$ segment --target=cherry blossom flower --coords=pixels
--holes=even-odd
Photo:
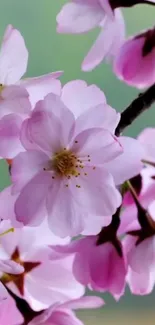
[[[0,303],[0,324],[3,325],[18,325],[22,324],[24,320],[22,316],[18,310],[16,306],[16,304],[14,300],[9,296],[8,299],[7,299]]]
[[[155,81],[155,28],[147,30],[133,37],[128,39],[121,47],[115,59],[114,64],[114,71],[119,78],[128,84],[135,87],[140,88],[148,87],[154,83]]]
[[[9,259],[13,262],[18,261],[25,271],[18,275],[12,275],[5,270],[1,272],[1,280],[13,293],[22,298],[23,298],[30,304],[31,308],[37,311],[47,308],[52,304],[58,301],[64,302],[71,299],[76,299],[83,295],[84,291],[84,287],[79,283],[76,280],[72,272],[72,267],[73,261],[72,257],[62,259],[57,262],[54,258],[53,262],[50,257],[50,250],[48,246],[50,244],[59,243],[58,237],[52,236],[51,230],[50,232],[45,222],[40,228],[31,228],[27,227],[15,229],[13,233],[8,233],[7,236],[3,236],[1,240],[0,253],[0,257],[3,262]],[[3,221],[9,225],[9,221]],[[66,238],[64,242],[66,242]],[[62,243],[61,239],[60,243]]]
[[[57,259],[70,255],[74,257],[73,269],[73,273],[78,281],[82,284],[89,287],[89,289],[98,291],[103,292],[107,291],[113,295],[117,301],[124,293],[126,283],[125,281],[127,272],[126,259],[123,248],[119,239],[117,233],[120,223],[119,217],[120,211],[120,207],[113,216],[111,223],[107,226],[102,228],[99,234],[95,236],[88,236],[84,238],[80,238],[72,242],[67,245],[62,246],[58,245],[55,246],[51,246],[51,258]]]
[[[78,299],[69,301],[63,304],[58,303],[54,305],[52,305],[49,309],[45,311],[40,315],[34,318],[28,325],[46,325],[51,324],[60,325],[58,324],[65,325],[69,325],[67,324],[74,325],[83,325],[83,323],[77,318],[75,314],[72,310],[85,309],[99,308],[99,307],[103,306],[104,302],[101,298],[93,296],[89,296],[89,297],[85,296]]]
[[[117,139],[107,130],[100,127],[82,128],[83,121],[77,120],[77,125],[73,113],[65,107],[58,97],[50,94],[44,100],[39,102],[31,117],[27,122],[27,134],[24,133],[23,142],[26,148],[33,145],[33,150],[27,150],[27,152],[19,154],[14,160],[12,168],[12,176],[14,193],[21,191],[15,205],[15,211],[17,216],[17,220],[21,221],[25,224],[30,224],[34,221],[40,222],[40,217],[44,215],[42,212],[46,205],[49,225],[53,232],[61,236],[76,235],[84,230],[84,226],[83,219],[88,216],[92,217],[98,216],[111,215],[121,203],[121,196],[116,188],[111,174],[104,167],[104,163],[113,159],[122,152],[122,148]],[[23,203],[25,207],[24,218],[23,215]],[[32,135],[27,137],[28,133]]]
[[[96,1],[89,0],[85,0],[81,1],[74,0],[64,5],[57,17],[57,31],[60,33],[71,33],[75,34],[87,32],[92,29],[98,26],[101,27],[101,31],[96,41],[86,57],[85,58],[82,64],[82,68],[85,72],[91,70],[101,63],[104,58],[112,56],[115,56],[120,46],[124,39],[125,35],[125,29],[123,17],[119,9],[113,10],[111,6],[108,1],[104,0],[94,0]]]

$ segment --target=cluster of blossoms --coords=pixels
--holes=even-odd
[[[95,85],[88,85],[84,80],[74,80],[62,85],[59,79],[61,71],[33,78],[21,79],[27,69],[28,53],[23,37],[18,30],[10,25],[6,28],[0,51],[0,157],[8,163],[11,185],[3,190],[0,195],[0,325],[83,325],[72,310],[101,307],[105,304],[102,298],[92,295],[92,291],[108,292],[118,301],[124,293],[127,284],[134,295],[147,295],[153,290],[155,283],[155,149],[154,141],[155,128],[147,128],[136,139],[120,135],[122,116],[108,104],[104,92]],[[82,64],[83,70],[91,70],[105,58],[111,58],[115,73],[124,81],[137,87],[152,86],[145,95],[148,101],[142,99],[142,110],[155,100],[155,96],[148,99],[150,93],[154,93],[155,71],[155,32],[154,28],[142,33],[131,39],[125,41],[125,30],[123,17],[119,7],[129,7],[139,3],[154,4],[154,1],[74,0],[66,3],[57,17],[58,32],[69,33],[83,33],[97,26],[101,27],[101,34]],[[85,295],[86,288],[90,290],[90,296]]]

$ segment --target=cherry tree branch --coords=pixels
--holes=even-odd
[[[121,118],[119,123],[116,129],[116,135],[118,136],[123,132],[125,128],[131,125],[134,121],[140,115],[145,111],[150,108],[150,107],[155,101],[155,84],[154,84],[144,92],[140,94],[139,95],[121,114]]]

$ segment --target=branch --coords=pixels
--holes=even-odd
[[[155,101],[155,84],[148,89],[144,92],[140,94],[139,95],[121,114],[121,118],[119,123],[116,129],[116,135],[119,136],[125,128],[132,124],[137,117],[145,111],[150,108],[150,107]]]

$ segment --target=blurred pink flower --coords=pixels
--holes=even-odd
[[[18,325],[22,324],[24,320],[22,316],[18,310],[16,306],[16,304],[14,300],[9,296],[8,299],[7,299],[0,303],[0,324],[3,325]]]
[[[155,81],[155,28],[142,32],[134,37],[127,40],[121,47],[115,59],[114,64],[114,71],[119,78],[128,84],[134,86],[138,88],[142,88],[151,86]]]
[[[106,292],[107,291],[113,295],[116,300],[117,300],[123,295],[125,287],[125,280],[127,272],[125,257],[121,248],[121,244],[116,237],[114,242],[112,242],[111,233],[107,233],[108,226],[105,230],[103,237],[103,243],[99,243],[100,234],[97,236],[88,236],[84,238],[74,241],[69,244],[62,247],[60,246],[51,247],[51,258],[55,258],[58,259],[68,255],[73,254],[74,258],[73,268],[73,272],[76,278],[81,284],[89,286],[90,289],[102,292]]]
[[[18,275],[11,275],[7,269],[1,271],[1,281],[12,291],[18,296],[25,299],[30,304],[31,308],[37,311],[47,308],[58,301],[65,302],[68,300],[78,298],[84,294],[84,287],[79,283],[76,280],[72,272],[73,257],[59,259],[58,261],[50,259],[50,248],[47,246],[50,244],[54,245],[62,242],[63,241],[52,234],[45,223],[39,228],[31,228],[27,227],[16,229],[13,233],[9,233],[1,238],[0,255],[1,260],[7,264],[6,260],[11,259],[12,263],[18,261],[24,268],[24,272]],[[9,225],[9,221],[3,221]]]
[[[107,57],[111,57],[115,56],[119,48],[125,37],[125,29],[123,17],[119,9],[113,10],[109,1],[105,0],[94,0],[96,1],[88,0],[73,0],[63,6],[60,12],[57,17],[57,31],[60,33],[71,33],[75,34],[88,32],[90,30],[98,26],[101,27],[101,32],[98,37],[95,43],[85,58],[82,64],[82,68],[85,72],[91,70],[101,63],[103,59]]]
[[[86,296],[81,298],[74,300],[69,301],[63,304],[58,303],[54,305],[52,305],[49,309],[45,311],[40,315],[34,318],[28,325],[47,325],[51,324],[60,325],[83,325],[83,323],[77,318],[75,314],[72,310],[98,308],[104,305],[104,301],[101,298],[93,296],[89,296],[89,297]]]

